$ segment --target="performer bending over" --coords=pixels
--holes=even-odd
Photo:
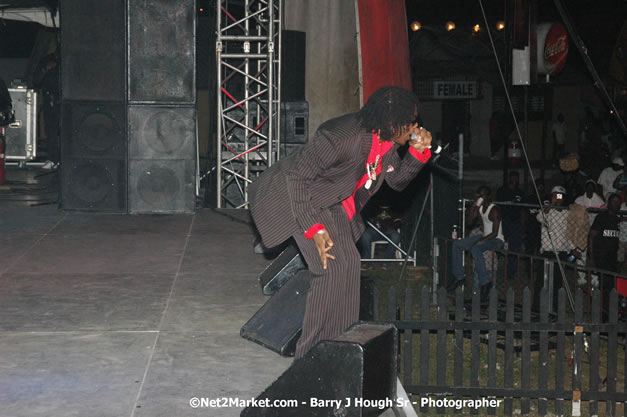
[[[293,236],[308,266],[311,277],[302,332],[296,347],[295,358],[301,357],[318,341],[336,337],[359,319],[360,255],[355,244],[365,228],[359,212],[385,181],[395,190],[402,190],[418,173],[430,157],[431,133],[418,126],[418,99],[412,92],[398,87],[383,87],[375,92],[359,112],[338,117],[322,124],[307,144],[298,152],[281,160],[266,170],[250,187],[250,210],[265,246],[273,248]],[[409,143],[409,150],[402,159],[397,152],[400,146]]]

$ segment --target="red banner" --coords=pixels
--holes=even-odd
[[[361,55],[362,92],[364,104],[373,92],[383,86],[399,86],[412,90],[411,75],[405,6],[405,0],[357,0],[358,7]]]

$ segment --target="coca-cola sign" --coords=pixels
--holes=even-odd
[[[565,65],[568,53],[569,45],[567,32],[563,25],[559,23],[544,23],[538,26],[537,36],[538,46],[538,73],[543,74],[556,75],[561,72]]]
[[[554,75],[558,74],[564,67],[568,53],[568,36],[566,30],[562,24],[556,23],[551,26],[548,33],[545,41],[544,54],[545,67],[547,68],[549,74]]]

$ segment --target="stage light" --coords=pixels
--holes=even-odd
[[[416,32],[417,31],[421,29],[421,23],[418,21],[413,21],[410,26],[412,31]]]
[[[478,33],[481,29],[480,25],[476,24],[478,25],[474,25],[473,30],[476,33]]]
[[[505,24],[504,21],[498,21],[496,24],[497,31],[498,29],[499,31],[504,29],[505,28]]]
[[[455,29],[455,23],[451,21],[447,21],[445,26],[447,31],[451,31]]]

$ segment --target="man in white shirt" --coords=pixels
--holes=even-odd
[[[464,251],[470,250],[475,264],[479,282],[477,283],[480,290],[480,297],[482,302],[488,302],[489,292],[492,286],[491,278],[485,265],[484,252],[503,248],[504,240],[500,209],[492,203],[491,190],[488,186],[484,185],[477,188],[476,199],[470,209],[468,227],[472,226],[477,218],[481,217],[483,228],[483,235],[472,236],[453,241],[452,250],[452,272],[453,276],[446,287],[449,292],[453,292],[462,284],[464,279],[463,258]]]
[[[615,157],[612,161],[612,166],[605,168],[601,173],[598,179],[598,184],[602,186],[602,192],[605,199],[611,194],[617,192],[613,185],[615,179],[623,172],[624,164],[623,160],[619,157]]]
[[[605,205],[604,199],[595,192],[596,188],[596,182],[593,180],[587,180],[585,184],[585,193],[578,197],[574,202],[576,204],[585,207],[586,209],[591,208],[600,208]],[[581,251],[581,256],[575,260],[578,267],[582,268],[577,275],[579,275],[578,279],[579,285],[586,285],[587,281],[587,275],[585,271],[587,256],[587,248]],[[598,213],[588,212],[589,220],[588,228],[592,224]],[[593,277],[593,286],[596,281]]]
[[[596,182],[593,180],[587,180],[585,183],[585,193],[581,195],[575,199],[574,203],[587,208],[601,208],[605,203],[603,199],[596,192]],[[590,219],[591,224],[596,216],[596,213],[589,213]]]

